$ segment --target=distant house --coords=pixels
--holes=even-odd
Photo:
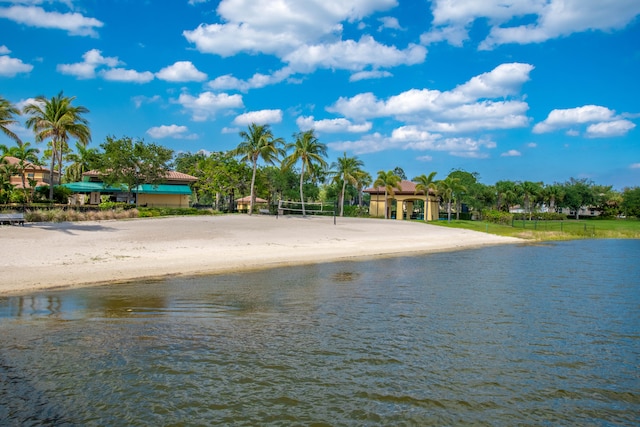
[[[190,175],[174,171],[168,171],[160,184],[142,184],[133,189],[131,194],[125,186],[107,186],[103,181],[99,171],[94,170],[83,173],[83,181],[63,184],[75,194],[70,199],[70,204],[82,205],[87,204],[94,205],[99,204],[104,196],[108,196],[109,201],[134,203],[140,206],[157,207],[189,207],[190,198],[192,194],[190,184],[196,182],[197,178]]]
[[[30,162],[25,162],[24,176],[25,186],[27,188],[31,188],[30,180],[35,181],[35,187],[47,186],[50,185],[50,170],[42,166],[34,164]],[[10,184],[19,189],[23,189],[22,174],[15,174],[10,177]],[[10,156],[5,156],[4,161],[11,165],[19,165],[20,159]],[[59,173],[55,170],[53,176],[55,182],[57,182]]]
[[[244,196],[246,197],[239,198],[235,200],[237,204],[237,209],[241,212],[248,211],[250,207],[250,203],[251,197],[249,196]],[[255,199],[255,206],[265,205],[269,202],[267,200],[257,197]]]
[[[394,194],[387,194],[388,219],[394,217],[400,220],[413,218],[424,219],[428,221],[438,220],[439,214],[439,208],[438,199],[434,191],[430,191],[426,196],[423,190],[416,192],[416,183],[406,180],[400,181],[400,189],[394,189]],[[369,215],[376,217],[385,217],[385,187],[380,187],[364,189],[363,192],[370,194],[370,200]],[[414,208],[415,202],[420,200],[423,202],[423,206],[428,207],[428,212],[425,216],[424,209],[420,212]]]

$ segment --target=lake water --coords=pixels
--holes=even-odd
[[[584,240],[537,245],[503,246],[421,256],[326,264],[239,274],[188,278],[42,293],[0,299],[0,424],[5,425],[376,425],[599,426],[640,424],[640,240]]]

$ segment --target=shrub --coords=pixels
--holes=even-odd
[[[511,225],[513,218],[513,214],[506,212],[494,210],[482,210],[482,220],[492,223],[506,225]]]

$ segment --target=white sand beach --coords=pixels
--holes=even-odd
[[[445,251],[482,246],[523,242],[518,239],[406,221],[370,219],[338,218],[334,226],[333,217],[282,217],[255,215],[223,215],[217,216],[173,217],[142,219],[55,223],[28,223],[24,226],[0,226],[0,295],[21,294],[44,289],[93,285],[178,275],[210,274],[290,265],[408,254]]]

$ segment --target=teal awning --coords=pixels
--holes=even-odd
[[[72,192],[76,193],[95,192],[101,192],[114,193],[127,192],[126,188],[114,187],[109,187],[102,183],[98,182],[86,182],[77,182],[61,184],[64,187],[69,188]]]
[[[155,185],[151,184],[142,184],[133,190],[133,193],[146,194],[170,194],[191,195],[191,188],[187,185],[182,185],[160,184]],[[103,193],[124,193],[128,192],[127,187],[109,187],[99,182],[86,182],[82,182],[66,183],[61,185],[76,193],[100,192]]]

